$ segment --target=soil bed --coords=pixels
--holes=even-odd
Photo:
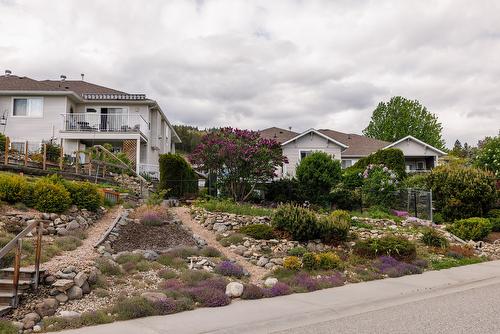
[[[183,228],[179,224],[168,223],[161,226],[149,226],[138,223],[131,222],[125,226],[121,227],[118,239],[112,243],[112,247],[115,252],[128,251],[136,249],[160,251],[180,246],[196,246],[196,242],[190,233]]]

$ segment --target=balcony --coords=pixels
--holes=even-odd
[[[63,131],[70,132],[88,132],[111,133],[139,133],[146,137],[149,132],[149,126],[145,119],[141,115],[119,114],[84,113],[72,113],[70,114],[62,114],[63,120]]]

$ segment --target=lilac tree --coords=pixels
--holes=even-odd
[[[209,133],[202,138],[200,143],[191,154],[189,158],[192,164],[202,171],[216,174],[219,180],[235,201],[246,200],[254,190],[257,184],[268,181],[274,177],[276,168],[282,165],[287,160],[282,154],[281,146],[276,140],[261,138],[258,132],[227,127]]]

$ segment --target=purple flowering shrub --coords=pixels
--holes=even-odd
[[[227,276],[233,277],[240,278],[244,276],[244,272],[242,267],[230,261],[225,260],[218,264],[215,268],[215,272],[222,275]]]
[[[171,314],[179,311],[176,302],[173,298],[165,297],[153,302],[153,306],[155,307],[156,311],[159,315],[164,315]]]
[[[292,293],[292,288],[291,290],[290,286],[285,283],[281,282],[277,282],[272,288],[265,289],[264,292],[265,297],[274,297],[279,296],[288,295]]]
[[[187,289],[187,291],[192,298],[203,306],[206,307],[218,307],[228,305],[231,301],[230,297],[226,296],[225,292],[213,288],[196,287]]]
[[[337,272],[330,275],[327,275],[316,278],[316,280],[318,283],[320,289],[330,288],[344,285],[345,281],[345,278],[341,273]]]
[[[240,298],[249,300],[254,299],[260,299],[264,297],[264,290],[260,287],[256,285],[252,284],[245,284],[243,292]]]
[[[163,224],[164,220],[162,216],[159,213],[155,211],[148,211],[143,214],[140,220],[141,223],[148,226],[159,226]]]
[[[293,278],[290,283],[290,284],[294,289],[297,292],[311,292],[320,289],[319,282],[308,274],[304,272],[301,272],[296,275]]]
[[[389,276],[390,277],[399,277],[407,275],[416,274],[421,274],[423,269],[416,265],[398,261],[392,257],[388,256],[382,256],[374,261],[374,267],[381,273]]]
[[[179,290],[185,287],[184,283],[181,280],[173,278],[172,279],[168,279],[160,283],[160,289],[165,290]]]
[[[221,277],[213,277],[215,278],[210,278],[206,280],[198,282],[195,287],[212,289],[219,290],[225,292],[226,287],[228,283],[228,282],[225,278]]]

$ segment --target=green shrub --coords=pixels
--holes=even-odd
[[[274,236],[274,230],[271,226],[264,224],[251,224],[240,228],[239,232],[247,235],[255,239],[261,239],[268,240],[273,238]]]
[[[131,297],[117,302],[113,309],[113,313],[117,314],[119,320],[125,320],[139,318],[156,315],[157,313],[153,304],[146,299],[141,297]]]
[[[341,181],[341,168],[339,160],[334,160],[332,156],[324,152],[315,152],[302,159],[296,169],[296,176],[304,199],[306,199],[313,203],[321,205],[330,205],[330,192],[332,188]]]
[[[120,276],[123,274],[121,269],[119,266],[108,260],[103,258],[101,258],[96,260],[96,265],[103,275],[110,276]]]
[[[208,211],[213,212],[224,212],[231,213],[239,215],[260,216],[271,216],[272,212],[271,209],[254,206],[246,203],[237,203],[231,200],[225,199],[214,199],[212,198],[208,200],[200,200],[195,202],[195,205],[203,208]]]
[[[69,182],[65,181],[64,184],[65,188],[69,191],[71,198],[72,204],[76,205],[80,208],[83,208],[92,211],[97,211],[104,201],[103,195],[99,188],[95,185],[89,182],[74,182],[76,181]]]
[[[392,148],[380,150],[368,156],[357,161],[352,167],[354,169],[364,170],[368,166],[371,164],[382,165],[386,166],[397,174],[399,179],[403,179],[406,175],[405,157],[403,153],[400,149]]]
[[[182,269],[187,268],[187,263],[181,258],[172,256],[167,254],[162,255],[155,261],[165,266],[170,267],[174,269]]]
[[[305,253],[302,258],[302,262],[304,269],[311,271],[311,270],[315,270],[319,268],[319,257],[317,254],[310,252],[306,253]]]
[[[442,214],[437,212],[433,214],[433,223],[437,224],[439,225],[444,223],[444,219]]]
[[[318,238],[320,232],[316,215],[313,211],[294,204],[286,204],[278,207],[272,219],[273,225],[276,229],[285,231],[291,234],[295,240],[304,241]]]
[[[488,212],[495,202],[496,198],[496,183],[495,176],[490,172],[483,171],[479,169],[456,166],[440,166],[433,169],[429,175],[427,180],[429,188],[433,191],[433,200],[436,210],[441,213],[446,221],[452,221],[459,219],[474,217],[482,217]]]
[[[445,248],[447,247],[449,243],[447,239],[436,230],[432,228],[428,228],[424,230],[423,235],[421,238],[421,240],[425,245],[433,247]]]
[[[383,165],[368,165],[363,174],[364,179],[362,189],[362,193],[363,205],[368,206],[379,205],[388,208],[394,203],[396,195],[395,192],[398,187],[398,183],[397,174],[387,167]]]
[[[66,251],[71,251],[76,249],[77,248],[82,245],[82,240],[77,237],[70,235],[66,236],[64,236],[56,238],[54,242],[57,247],[61,250]]]
[[[17,327],[13,325],[10,321],[0,319],[0,333],[5,334],[17,334],[19,330],[18,329]]]
[[[318,254],[318,265],[319,269],[325,270],[340,269],[342,266],[342,262],[338,255],[333,252],[324,252]]]
[[[221,257],[222,255],[220,251],[216,248],[211,246],[206,246],[208,247],[204,247],[201,251],[201,255],[207,257]]]
[[[283,267],[286,269],[297,271],[301,268],[302,264],[300,259],[298,257],[294,256],[289,256],[285,258],[283,262]]]
[[[375,238],[358,241],[353,248],[354,253],[363,257],[374,258],[380,256],[390,256],[398,260],[410,261],[416,258],[416,247],[414,243],[405,238],[396,236],[387,236],[380,238]]]
[[[500,232],[500,209],[493,209],[488,212],[488,216],[491,224],[492,224],[492,231],[495,232]]]
[[[277,203],[284,202],[282,203],[293,202],[300,202],[303,198],[298,181],[294,178],[285,178],[276,180],[266,184],[265,193],[265,200]]]
[[[403,182],[402,186],[405,188],[410,188],[427,189],[427,174],[415,174],[408,176]]]
[[[0,174],[0,200],[10,203],[25,202],[27,195],[29,196],[28,183],[24,177],[16,175],[4,174]]]
[[[230,235],[219,240],[219,242],[222,246],[227,247],[228,247],[231,245],[235,245],[243,243],[244,239],[244,235],[238,233],[234,233]]]
[[[348,187],[344,182],[341,182],[331,189],[330,197],[332,202],[337,208],[345,210],[353,210],[361,208],[362,203],[361,190],[357,188],[353,189]]]
[[[196,194],[198,191],[198,176],[187,162],[181,155],[169,153],[167,154],[161,154],[159,158],[160,172],[159,190],[168,190],[169,195],[177,197],[182,197],[186,195]]]
[[[302,256],[307,252],[306,248],[299,246],[292,248],[286,253],[291,256]]]
[[[488,218],[479,218],[475,217],[473,218],[463,219],[457,221],[447,228],[447,230],[464,240],[472,240],[476,241],[484,239],[492,230],[492,225]]]
[[[347,240],[349,234],[349,230],[351,226],[351,219],[350,215],[348,211],[340,210],[335,210],[328,215],[323,217],[319,220],[319,228],[321,231],[321,236],[323,240],[328,242],[333,241],[343,241]]]
[[[42,178],[35,182],[33,197],[34,195],[34,205],[36,209],[42,212],[62,212],[69,208],[71,204],[71,199],[70,194],[63,185],[54,183],[49,180]]]

